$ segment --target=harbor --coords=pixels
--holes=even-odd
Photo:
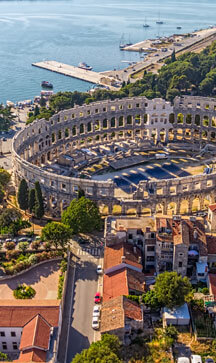
[[[62,63],[53,60],[47,61],[44,61],[36,63],[32,63],[32,66],[44,69],[61,74],[74,78],[75,78],[88,82],[99,85],[112,90],[117,90],[121,85],[111,76],[102,74],[102,73],[97,72],[66,64]]]

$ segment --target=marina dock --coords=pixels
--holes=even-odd
[[[88,82],[95,84],[99,84],[109,88],[109,89],[113,90],[117,90],[120,86],[113,77],[110,77],[101,73],[89,70],[87,70],[77,67],[70,65],[65,64],[55,61],[50,60],[52,61],[44,61],[36,63],[32,63],[32,67],[33,66],[44,69],[61,74]]]

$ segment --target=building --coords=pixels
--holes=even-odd
[[[207,241],[208,259],[208,264],[210,268],[216,270],[216,237],[214,236],[207,235]]]
[[[208,280],[207,281],[209,289],[209,294],[213,296],[213,300],[216,301],[216,274],[211,274],[211,272],[208,276]]]
[[[0,300],[0,351],[7,354],[15,362],[51,362],[55,357],[55,352],[57,351],[58,339],[60,333],[61,321],[61,312],[60,301],[56,300],[47,300],[43,301],[37,300],[22,300],[18,301],[10,300]]]
[[[183,306],[172,308],[174,309],[170,309],[166,307],[163,310],[163,326],[171,325],[182,326],[188,326],[190,323],[190,316],[188,306],[186,302],[185,304],[181,305]]]
[[[119,296],[103,303],[101,311],[101,326],[100,330],[102,334],[106,333],[113,334],[117,335],[122,342],[124,343],[127,337],[129,337],[133,329],[134,330],[143,329],[143,313],[141,307],[135,302],[130,300],[123,296]]]
[[[209,228],[211,232],[212,232],[216,231],[216,203],[214,204],[209,205],[208,210],[208,215],[207,219]]]

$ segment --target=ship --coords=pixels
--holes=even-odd
[[[119,48],[120,50],[124,50],[124,48],[128,47],[132,45],[134,44],[130,42],[130,39],[128,43],[125,43],[124,40],[124,34],[123,34],[120,40]]]
[[[177,26],[177,29],[182,29],[182,27],[181,26]]]
[[[147,24],[146,19],[145,17],[145,23],[143,25],[144,28],[149,28],[150,26],[151,25]]]
[[[163,20],[162,22],[160,18],[160,14],[159,12],[159,17],[157,21],[156,20],[156,24],[162,25],[163,24],[164,24]]]
[[[79,63],[78,68],[80,68],[86,70],[92,70],[92,67],[88,65],[84,62],[80,62],[82,63]]]
[[[53,88],[53,84],[47,81],[42,81],[41,83],[41,87],[48,88]]]

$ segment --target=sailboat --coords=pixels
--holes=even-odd
[[[131,40],[130,42],[130,39],[128,43],[125,43],[124,38],[124,34],[122,34],[122,36],[120,40],[119,48],[120,50],[124,50],[124,48],[132,45]]]
[[[160,20],[160,13],[159,11],[159,16],[157,22],[156,20],[156,24],[162,25],[163,23],[164,25],[164,22]]]
[[[146,19],[145,17],[145,23],[143,25],[144,28],[149,28],[150,26],[151,25],[147,24]]]

